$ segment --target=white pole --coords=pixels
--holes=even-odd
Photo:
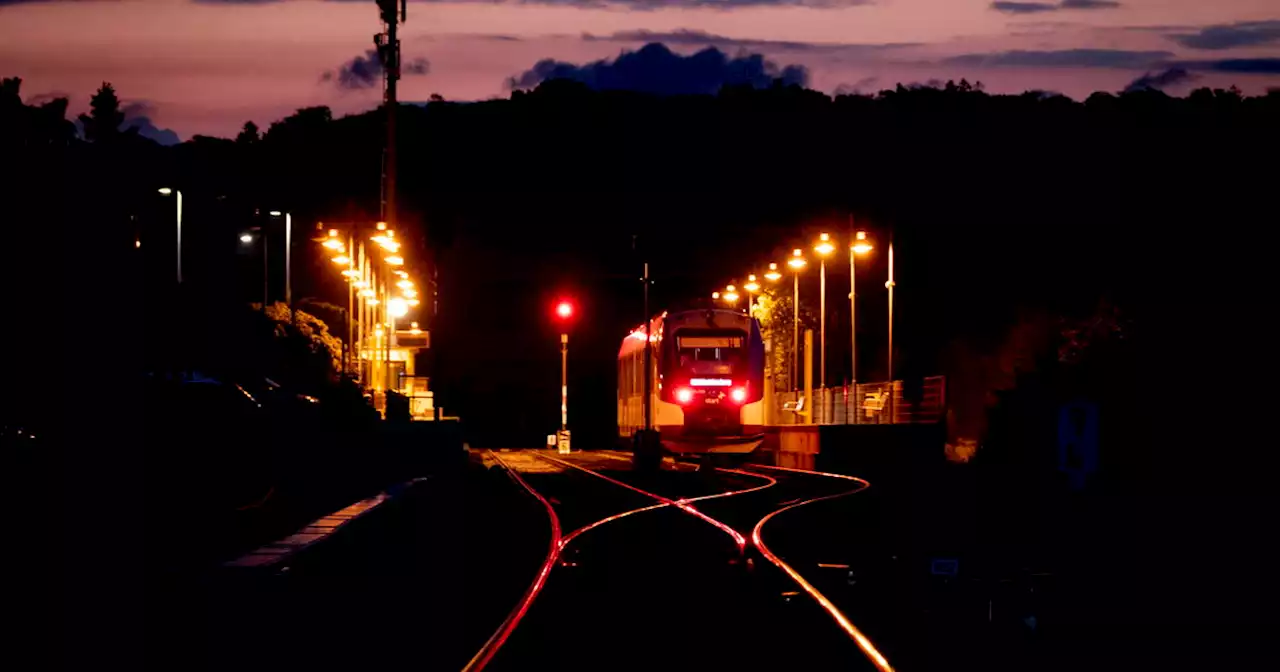
[[[562,356],[561,379],[561,433],[567,429],[567,354],[568,334],[561,334],[561,352]]]
[[[853,406],[855,410],[852,422],[857,423],[857,399],[856,346],[856,287],[855,264],[855,250],[850,246],[850,292],[849,296],[850,300],[851,348],[851,394],[854,402]],[[846,423],[848,420],[848,409],[846,409]]]
[[[182,274],[182,192],[177,189],[176,194],[177,217],[176,219],[176,271],[177,281],[180,285],[183,281]]]

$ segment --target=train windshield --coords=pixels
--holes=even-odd
[[[717,363],[723,365],[731,365],[743,361],[746,355],[746,334],[737,330],[696,330],[682,329],[675,335],[681,369],[697,363]]]

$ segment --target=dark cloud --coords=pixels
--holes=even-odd
[[[1016,50],[1012,51],[961,55],[945,59],[945,64],[977,67],[1060,67],[1145,69],[1168,60],[1174,54],[1164,51],[1139,51],[1096,49],[1070,49],[1051,51],[1032,51]]]
[[[46,104],[58,99],[70,99],[71,95],[67,93],[59,91],[55,91],[38,94],[34,94],[26,99],[25,104],[29,106],[38,106]]]
[[[1245,74],[1280,75],[1280,58],[1245,58],[1240,59],[1205,60],[1199,61],[1183,61],[1169,64],[1173,67],[1181,67],[1189,70]]]
[[[376,87],[380,84],[383,72],[383,65],[376,50],[370,49],[339,67],[337,71],[327,71],[321,75],[321,82],[335,82],[338,88],[345,90],[362,90]],[[429,71],[429,63],[424,57],[404,61],[401,68],[401,75],[426,75]]]
[[[1057,11],[1059,6],[1051,4],[1032,2],[1020,2],[999,1],[990,3],[991,8],[997,11],[1013,14],[1028,14]]]
[[[879,77],[875,76],[868,76],[857,81],[852,84],[841,84],[837,86],[834,92],[835,95],[859,95],[873,92],[872,87],[879,81]]]
[[[803,65],[789,65],[782,68],[758,54],[744,54],[731,58],[715,47],[710,47],[688,56],[674,53],[661,43],[650,43],[636,51],[625,51],[613,60],[599,60],[581,66],[549,59],[541,60],[531,69],[509,79],[507,85],[511,89],[532,88],[545,81],[563,79],[578,81],[596,90],[628,90],[662,95],[705,94],[714,93],[724,86],[747,84],[757,87],[767,87],[777,78],[785,84],[807,85],[809,72]]]
[[[713,46],[721,49],[780,50],[803,52],[848,51],[865,51],[872,52],[918,45],[911,43],[858,44],[854,43],[820,43],[757,39],[734,38],[706,32],[701,30],[680,28],[672,31],[653,31],[642,29],[615,32],[606,36],[597,36],[586,32],[582,36],[583,41],[599,41],[661,43],[666,45]]]
[[[124,115],[124,120],[121,129],[135,129],[140,136],[150,139],[162,145],[173,145],[181,143],[181,139],[175,131],[165,128],[161,128],[155,125],[152,120],[157,111],[154,105],[148,101],[141,100],[128,102],[121,107],[121,111]]]
[[[120,110],[124,116],[124,120],[120,127],[122,131],[132,129],[140,136],[154,141],[162,145],[175,145],[181,142],[180,136],[174,131],[170,129],[158,127],[152,120],[158,110],[152,102],[145,100],[137,100],[122,104]],[[80,120],[76,119],[74,123],[79,134],[83,135],[83,130]]]
[[[1205,27],[1193,33],[1167,35],[1170,39],[1185,47],[1204,50],[1218,50],[1280,42],[1280,19],[1269,21],[1243,22],[1226,25],[1217,25]]]
[[[555,6],[567,6],[583,8],[622,8],[635,11],[652,11],[674,8],[707,8],[726,9],[750,7],[791,6],[797,7],[826,8],[846,7],[871,4],[877,0],[422,0],[426,2],[466,2],[476,4],[504,5],[533,4]],[[245,0],[196,0],[214,2],[241,2]],[[368,0],[330,0],[340,2],[365,2]],[[282,1],[284,0],[261,0],[265,2]],[[246,0],[252,3],[258,0]]]
[[[1148,72],[1129,83],[1125,88],[1124,92],[1134,92],[1149,89],[1162,90],[1168,87],[1193,81],[1197,77],[1182,67],[1172,67],[1155,74]]]
[[[999,0],[990,4],[991,9],[1005,13],[1014,14],[1029,14],[1051,12],[1062,10],[1079,10],[1109,9],[1121,7],[1120,3],[1112,0],[1063,0],[1057,4],[1038,2],[1023,2]]]
[[[1064,9],[1111,9],[1120,7],[1121,3],[1110,0],[1063,0],[1059,6]]]

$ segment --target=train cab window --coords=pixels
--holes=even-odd
[[[742,360],[744,353],[745,337],[741,332],[731,331],[727,332],[698,332],[691,334],[682,331],[677,337],[677,345],[681,367],[697,362],[737,363]]]

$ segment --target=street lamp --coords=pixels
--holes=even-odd
[[[888,291],[888,350],[887,363],[889,386],[889,395],[890,423],[894,422],[894,382],[893,361],[893,300],[895,283],[894,278],[894,260],[893,245],[890,241],[888,248],[888,279],[885,285]]]
[[[736,287],[733,285],[728,285],[725,291],[721,295],[722,299],[731,306],[735,306],[739,296],[736,291]]]
[[[243,233],[239,238],[240,242],[247,245],[252,243],[253,239],[252,235],[248,233]]]
[[[778,266],[777,263],[769,263],[769,271],[764,274],[764,277],[771,282],[777,282],[783,275],[777,270]]]
[[[873,248],[868,240],[866,231],[857,231],[854,240],[850,246],[849,262],[850,266],[850,291],[849,295],[851,312],[850,316],[851,330],[851,377],[855,400],[857,396],[856,341],[856,289],[855,256],[868,254]]]
[[[753,308],[753,294],[759,291],[760,287],[754,274],[748,274],[748,282],[744,284],[743,289],[747,292],[748,298],[747,313],[749,316]]]
[[[787,263],[793,270],[794,275],[793,316],[793,350],[791,380],[797,391],[799,390],[798,383],[796,376],[799,370],[798,350],[799,346],[798,338],[799,328],[799,274],[807,264],[801,249],[796,248]]]
[[[824,232],[820,234],[819,242],[814,247],[814,251],[820,256],[820,383],[819,388],[825,391],[825,258],[831,254],[835,248],[830,241],[830,235]],[[825,405],[823,412],[825,415]]]
[[[183,209],[182,204],[182,194],[180,190],[176,190],[168,187],[163,187],[157,190],[162,195],[167,196],[172,194],[176,194],[176,278],[178,283],[182,284],[182,213]]]

